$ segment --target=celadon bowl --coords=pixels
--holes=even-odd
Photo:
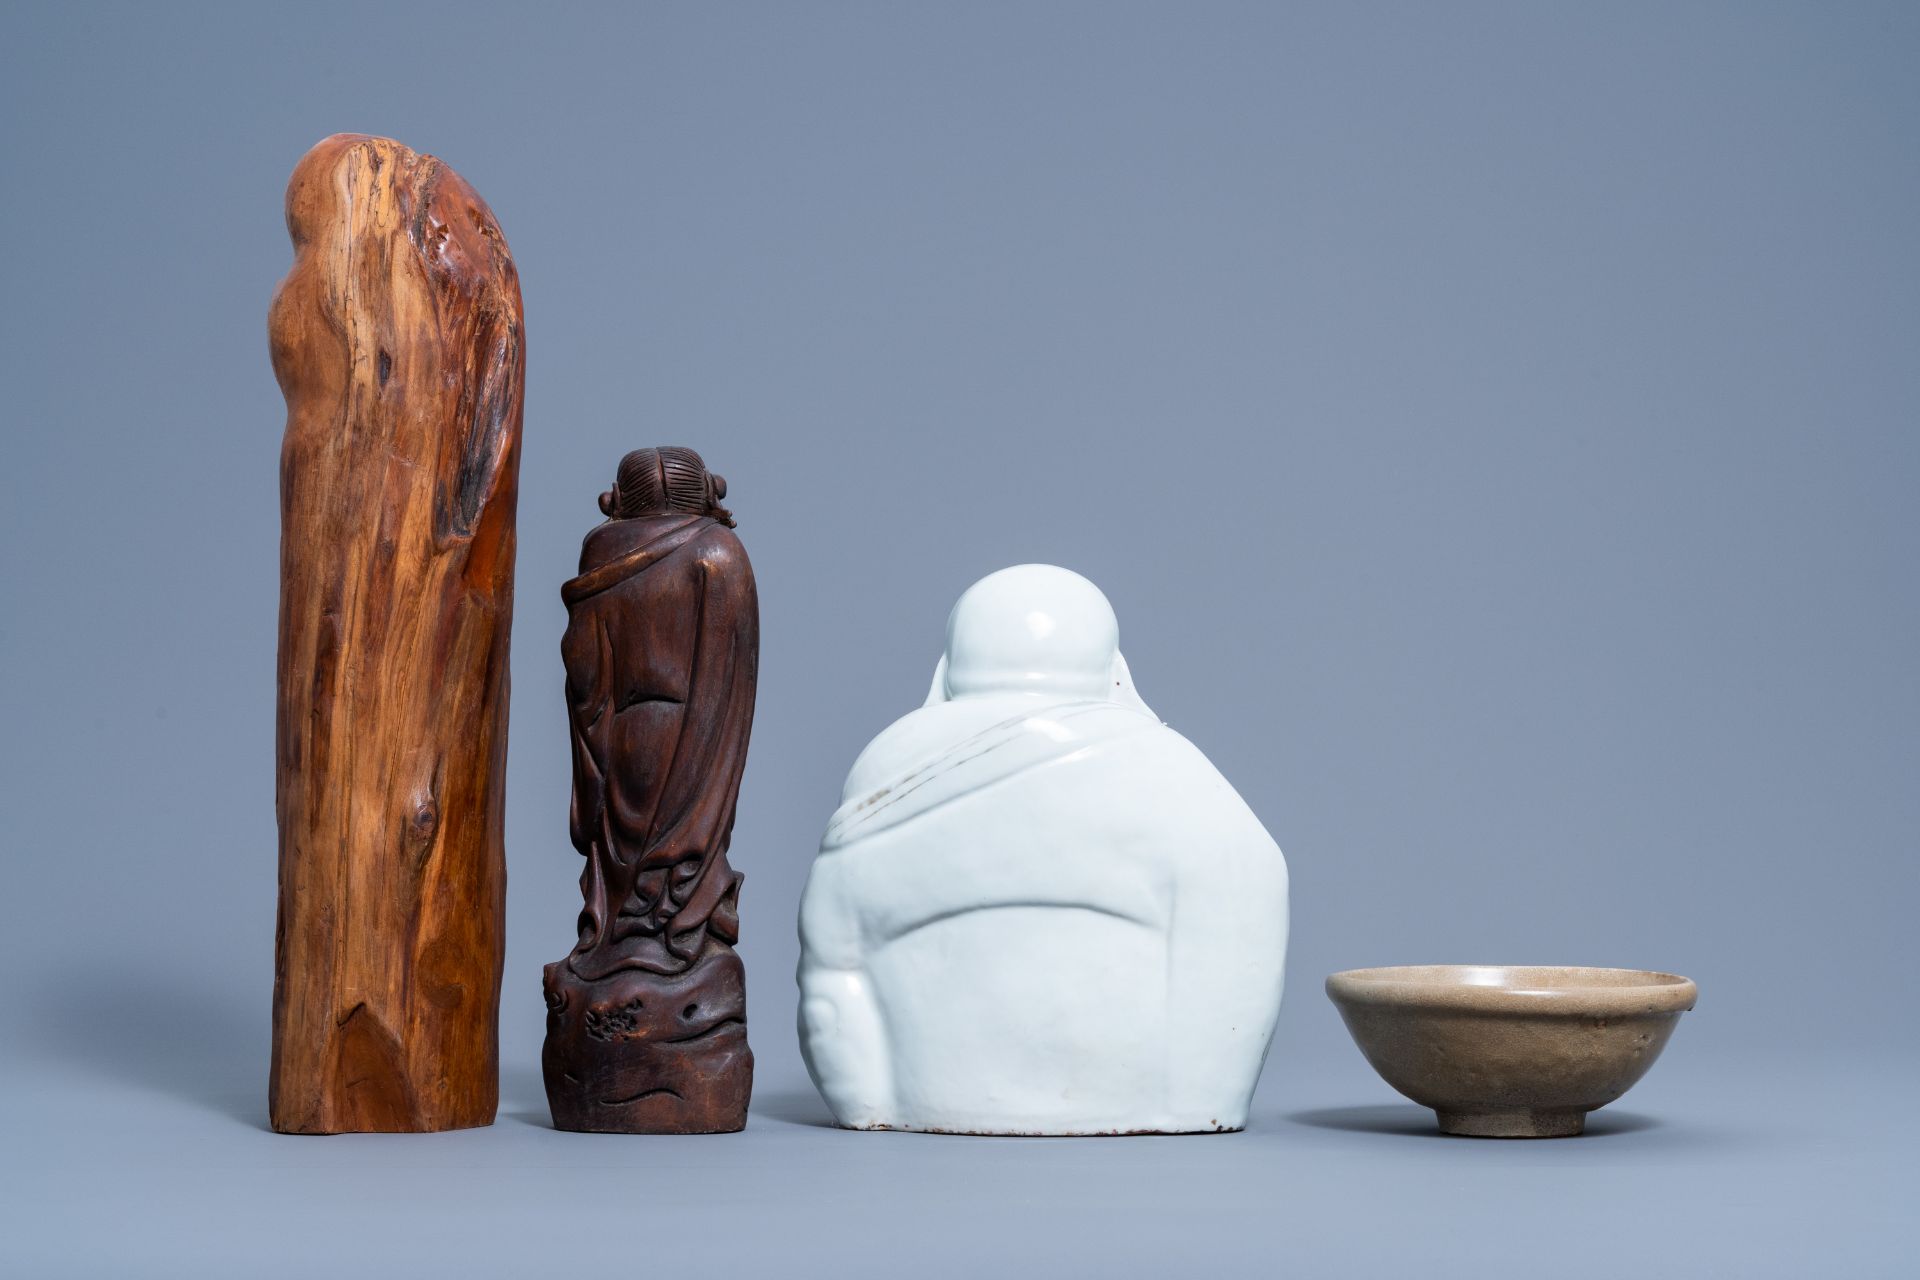
[[[1698,989],[1690,979],[1667,973],[1613,968],[1437,965],[1358,969],[1330,975],[1326,988],[1363,1055],[1388,1083],[1411,1100],[1434,1110],[1443,1133],[1483,1137],[1562,1137],[1582,1134],[1588,1112],[1615,1101],[1646,1073],[1666,1045],[1681,1013],[1694,1008]]]

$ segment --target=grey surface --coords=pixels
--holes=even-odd
[[[3,242],[0,669],[0,1272],[36,1275],[489,1274],[665,1269],[698,1253],[739,1274],[1897,1274],[1913,1257],[1913,974],[1920,789],[1920,250],[1920,15],[1911,6],[911,7],[101,7],[9,5],[0,14]],[[524,276],[530,348],[507,830],[512,880],[500,1124],[463,1135],[296,1140],[262,1132],[274,890],[272,703],[280,401],[266,362],[265,304],[288,259],[279,198],[301,151],[333,130],[386,132],[455,164],[494,205]],[[953,596],[990,569],[1029,559],[1067,564],[1107,589],[1143,696],[1233,779],[1290,856],[1296,900],[1291,992],[1248,1135],[1184,1140],[1001,1141],[844,1134],[822,1128],[791,1035],[797,889],[853,753],[923,694]],[[760,1087],[749,1132],[727,1139],[586,1139],[542,1127],[538,969],[570,943],[578,859],[568,846],[558,589],[619,453],[649,442],[693,443],[724,473],[763,587],[764,683],[736,837]],[[1359,1061],[1317,987],[1338,967],[1436,961],[1621,964],[1686,972],[1704,993],[1652,1075],[1589,1140],[1523,1145],[1436,1139]]]

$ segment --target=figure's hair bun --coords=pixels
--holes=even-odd
[[[619,465],[609,515],[621,519],[674,512],[709,515],[732,527],[732,516],[716,500],[725,494],[725,481],[709,473],[697,451],[676,445],[637,449],[627,454]]]

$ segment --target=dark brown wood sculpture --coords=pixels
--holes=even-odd
[[[668,1134],[731,1132],[744,1127],[754,1064],[746,1039],[744,969],[737,953],[739,876],[727,859],[754,708],[758,646],[757,596],[752,568],[723,506],[726,484],[690,449],[665,447],[629,453],[599,505],[609,518],[584,538],[579,575],[562,588],[570,619],[562,642],[573,758],[572,842],[586,860],[577,947],[543,972],[548,1018],[542,1064],[554,1122],[562,1130]]]
[[[504,937],[503,783],[508,713],[508,657],[524,368],[521,298],[510,251],[486,202],[449,167],[387,139],[339,134],[320,143],[296,167],[285,200],[295,259],[270,308],[271,357],[288,407],[283,449],[277,758],[280,881],[270,1094],[270,1122],[279,1132],[421,1131],[489,1124],[497,1107],[497,1017]]]

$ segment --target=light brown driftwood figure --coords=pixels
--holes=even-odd
[[[524,364],[521,300],[513,260],[489,207],[450,167],[388,139],[339,134],[320,143],[296,167],[285,200],[295,259],[269,313],[273,364],[288,406],[281,469],[282,527],[277,752],[280,881],[270,1098],[271,1125],[282,1132],[413,1131],[488,1125],[497,1109],[497,1015],[504,941],[503,779],[507,745],[508,663]]]

